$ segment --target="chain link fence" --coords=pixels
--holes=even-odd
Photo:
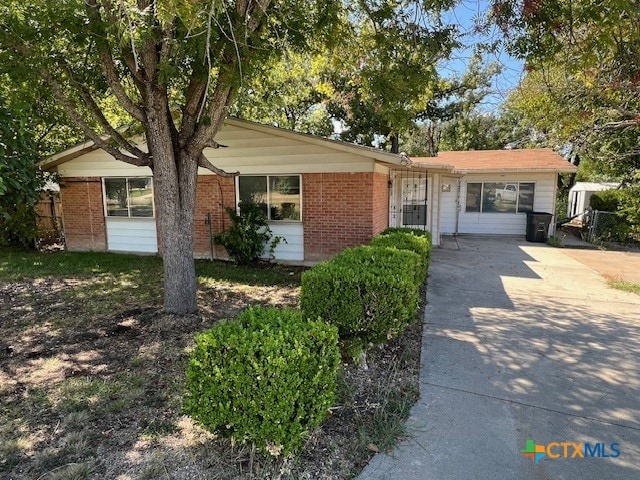
[[[587,231],[587,240],[591,243],[614,242],[627,242],[631,240],[630,236],[631,230],[629,226],[620,215],[614,212],[610,212],[594,210],[585,215],[585,220]]]

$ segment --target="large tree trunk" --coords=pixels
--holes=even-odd
[[[197,173],[197,158],[190,158],[186,152],[178,148],[165,112],[159,112],[158,118],[149,118],[147,134],[149,150],[153,158],[154,184],[154,192],[158,232],[163,259],[164,275],[164,310],[178,315],[197,311],[197,287],[193,254],[194,236],[194,219]]]

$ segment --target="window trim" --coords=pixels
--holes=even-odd
[[[286,223],[299,224],[303,222],[303,175],[298,173],[288,173],[266,174],[250,174],[240,174],[235,177],[235,202],[236,212],[239,213],[240,196],[239,187],[239,182],[241,177],[266,177],[267,193],[266,191],[267,199],[267,217],[269,223],[285,224]],[[299,220],[289,219],[278,220],[269,218],[271,213],[270,192],[270,177],[285,177],[287,176],[297,176],[299,179],[300,216]]]
[[[479,181],[467,181],[465,187],[465,199],[464,204],[465,206],[464,213],[475,214],[497,214],[501,215],[510,214],[525,214],[528,212],[518,211],[520,204],[520,184],[533,184],[533,203],[535,204],[537,185],[537,181],[521,180],[506,181],[502,180],[498,181],[492,180],[481,180]],[[484,199],[484,183],[504,183],[505,185],[512,184],[517,184],[515,212],[489,212],[483,211]],[[480,190],[479,209],[478,211],[467,211],[467,205],[466,198],[468,194],[468,188],[469,184],[481,184]],[[533,204],[531,211],[535,211]]]
[[[106,177],[102,177],[101,182],[102,186],[103,206],[104,219],[113,219],[138,220],[148,220],[156,218],[155,211],[155,199],[154,182],[152,176],[110,176]],[[152,216],[148,217],[131,216],[131,207],[129,195],[129,179],[150,179],[152,199]],[[109,215],[107,205],[106,188],[105,179],[125,179],[126,183],[127,201],[128,216],[123,216]]]

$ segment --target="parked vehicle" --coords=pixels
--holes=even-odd
[[[518,190],[517,184],[507,184],[501,189],[496,189],[495,194],[495,198],[499,201],[516,202],[517,198]]]

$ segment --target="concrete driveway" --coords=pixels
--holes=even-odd
[[[429,278],[422,358],[421,398],[412,411],[408,425],[409,437],[391,454],[375,456],[360,478],[405,480],[420,479],[640,479],[640,296],[610,289],[595,270],[554,248],[513,238],[490,237],[461,237],[457,243],[451,239],[434,252]],[[621,452],[617,458],[564,458],[564,446],[552,446],[550,452],[561,458],[542,457],[537,464],[522,455],[528,439],[539,445],[568,442],[567,456],[575,454],[572,444],[584,442],[608,455],[614,454],[611,444]]]

